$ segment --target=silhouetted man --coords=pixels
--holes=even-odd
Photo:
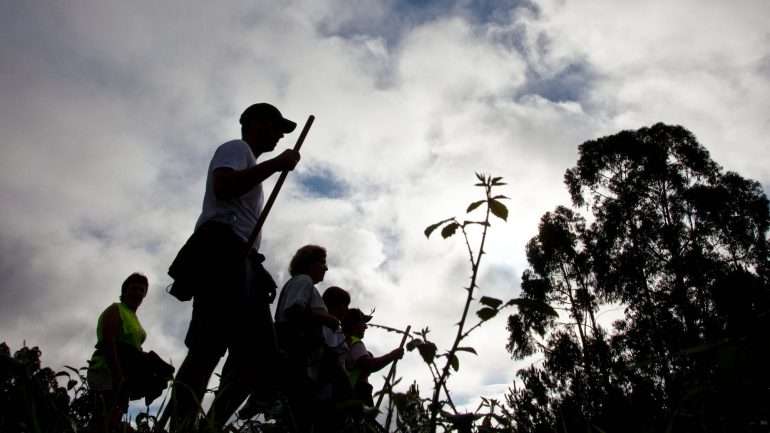
[[[278,109],[268,103],[258,103],[247,108],[240,117],[242,139],[229,141],[218,147],[209,165],[202,211],[196,225],[196,232],[205,254],[203,277],[196,288],[191,321],[185,340],[189,351],[178,372],[172,400],[169,404],[172,431],[189,431],[198,416],[200,404],[212,373],[221,357],[228,351],[218,394],[208,416],[216,428],[224,424],[252,388],[262,385],[274,353],[265,349],[272,342],[268,305],[275,297],[275,284],[261,264],[264,257],[258,254],[261,234],[249,250],[245,244],[255,226],[263,205],[262,181],[275,173],[293,169],[299,160],[299,152],[287,149],[273,159],[256,162],[262,153],[273,151],[280,138],[295,129],[296,123],[284,118]]]

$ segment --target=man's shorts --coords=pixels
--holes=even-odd
[[[244,253],[244,242],[225,224],[210,222],[199,228],[209,230],[206,266],[194,298],[192,316],[185,340],[186,345],[190,351],[203,352],[219,357],[223,356],[226,350],[249,352],[266,343],[266,339],[272,333],[268,305],[262,294],[265,288],[253,286],[264,283],[253,281],[254,267],[262,265],[246,257]]]

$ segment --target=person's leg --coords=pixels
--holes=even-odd
[[[249,395],[251,388],[241,373],[243,369],[236,353],[229,353],[222,371],[220,384],[214,400],[206,418],[207,422],[217,429],[221,429],[232,415],[241,405]]]
[[[112,391],[94,391],[92,396],[93,400],[93,413],[88,428],[88,432],[95,433],[109,431],[109,426],[111,410],[114,400]]]
[[[227,261],[226,284],[231,288],[232,302],[227,309],[228,357],[222,372],[222,378],[215,400],[207,417],[210,426],[221,428],[249,396],[253,392],[259,399],[273,394],[271,369],[274,364],[275,348],[275,339],[271,313],[266,298],[267,284],[266,279],[272,280],[260,263],[244,256],[242,252],[243,246],[236,240],[228,250],[236,251]]]
[[[289,406],[295,421],[297,429],[299,433],[309,433],[314,431],[314,415],[312,394],[314,390],[312,384],[307,377],[304,369],[300,366],[296,366],[297,368],[293,368],[294,372],[291,377],[287,378],[287,394]]]
[[[237,249],[232,246],[232,233],[226,225],[215,223],[206,223],[198,229],[206,232],[201,243],[201,257],[199,283],[193,302],[193,311],[185,342],[189,352],[177,371],[171,398],[161,419],[161,425],[170,414],[171,422],[171,432],[183,432],[190,431],[197,421],[201,412],[201,404],[211,376],[219,361],[226,351],[229,339],[229,315],[232,302],[233,255]]]
[[[129,395],[128,390],[124,386],[116,396],[112,406],[109,423],[110,428],[109,432],[116,431],[122,431],[121,426],[121,420],[124,414],[127,412],[129,403]]]
[[[207,418],[215,428],[221,428],[252,393],[257,398],[264,399],[275,398],[275,390],[273,379],[275,351],[271,337],[273,332],[268,305],[263,303],[256,305],[252,301],[249,308],[234,307],[235,315],[239,320],[232,321],[233,331],[229,334],[233,336],[228,352],[228,357],[222,371],[222,379],[214,402]]]
[[[209,380],[222,354],[216,351],[190,350],[180,366],[173,385],[172,396],[167,407],[171,415],[171,432],[178,432],[188,431],[195,423],[199,416],[201,403],[206,391]]]
[[[185,341],[188,348],[188,353],[178,370],[175,379],[171,397],[166,410],[170,411],[171,423],[171,432],[185,432],[190,430],[196,423],[201,412],[201,405],[211,376],[219,361],[226,351],[226,346],[221,340],[219,325],[220,321],[217,312],[219,305],[212,299],[201,298],[195,300],[191,322]]]

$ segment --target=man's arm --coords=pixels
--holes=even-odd
[[[236,170],[231,168],[225,167],[216,168],[213,172],[213,187],[216,197],[221,200],[236,198],[246,193],[273,174],[287,170],[293,170],[300,158],[300,154],[292,149],[287,149],[276,157],[259,163],[253,167],[242,170]]]

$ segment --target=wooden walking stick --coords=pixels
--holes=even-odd
[[[246,244],[246,249],[245,253],[248,254],[254,242],[259,235],[262,228],[276,198],[288,174],[289,170],[285,170],[280,175],[271,193],[260,214],[256,224]],[[264,302],[263,314],[265,317],[265,322],[269,324],[271,342],[274,356],[278,357],[280,352],[275,327],[268,303]],[[315,119],[315,115],[310,115],[307,120],[294,147],[295,151],[299,152],[307,134]],[[287,404],[289,423],[291,432],[298,433],[298,428],[291,404]],[[280,382],[285,383],[285,381]]]
[[[377,401],[375,407],[378,411],[381,404],[385,394],[385,392],[388,388],[390,382],[395,373],[396,364],[398,360],[394,360],[389,371],[384,384]],[[403,348],[410,331],[412,325],[408,325],[405,331],[399,346],[399,348]]]
[[[256,225],[248,239],[246,246],[248,252],[259,234],[262,228],[276,198],[287,176],[289,171],[285,170],[281,174],[274,187],[258,218]],[[311,114],[308,118],[294,147],[295,151],[299,152],[307,134],[314,121],[315,116]]]

